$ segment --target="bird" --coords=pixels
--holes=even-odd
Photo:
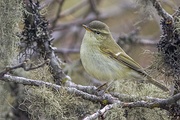
[[[101,81],[113,81],[126,79],[133,78],[146,80],[147,82],[152,84],[156,86],[164,91],[169,91],[169,89],[165,86],[154,79],[149,75],[145,71],[139,64],[128,55],[125,52],[115,41],[110,31],[108,26],[104,23],[100,21],[96,20],[94,20],[88,24],[82,26],[84,27],[86,31],[84,35],[80,49],[80,58],[83,66],[87,73],[93,77]]]

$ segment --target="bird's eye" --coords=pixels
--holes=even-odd
[[[95,31],[95,33],[99,35],[100,33],[101,32]]]

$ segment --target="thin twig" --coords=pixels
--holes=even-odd
[[[80,49],[67,49],[63,48],[65,49],[61,48],[59,49],[54,49],[54,52],[57,53],[65,54],[72,53],[79,53],[80,51]]]
[[[96,2],[95,0],[89,0],[90,6],[93,13],[95,13],[96,16],[98,16],[99,12],[97,9]]]
[[[49,59],[40,64],[36,66],[32,66],[32,63],[28,62],[31,60],[26,60],[23,62],[17,65],[9,67],[7,67],[1,72],[0,73],[0,78],[2,78],[4,74],[5,74],[13,70],[18,68],[22,68],[26,71],[37,69],[41,67],[50,62]]]
[[[64,2],[64,0],[62,0],[59,5],[58,8],[58,12],[57,10],[56,16],[53,22],[52,23],[52,28],[54,28],[56,24],[60,17],[61,9],[62,11],[62,6]]]
[[[20,68],[24,66],[24,62],[22,63],[21,63],[17,65],[10,67],[6,67],[5,70],[4,69],[1,73],[0,71],[0,78],[1,78],[7,73],[10,71],[14,70],[15,69]]]
[[[50,60],[49,59],[45,60],[43,63],[36,65],[38,66],[32,66],[32,65],[31,63],[30,67],[26,67],[25,65],[24,70],[26,70],[27,71],[37,69],[41,67],[42,67],[50,62]]]

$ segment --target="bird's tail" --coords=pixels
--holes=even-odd
[[[147,76],[147,81],[152,84],[161,89],[164,91],[166,91],[166,92],[170,90],[167,88],[167,87],[153,79],[151,76]]]

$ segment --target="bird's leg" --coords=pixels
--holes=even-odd
[[[112,81],[108,84],[108,82],[101,84],[103,85],[98,86],[96,90],[98,91],[98,95],[102,95],[109,90],[114,82],[114,80]]]
[[[106,89],[104,90],[107,91],[111,88],[115,81],[114,80],[112,81],[108,84]]]
[[[105,89],[103,88],[108,86],[108,82],[103,83],[102,85],[98,86],[96,90],[98,91],[103,90]]]

